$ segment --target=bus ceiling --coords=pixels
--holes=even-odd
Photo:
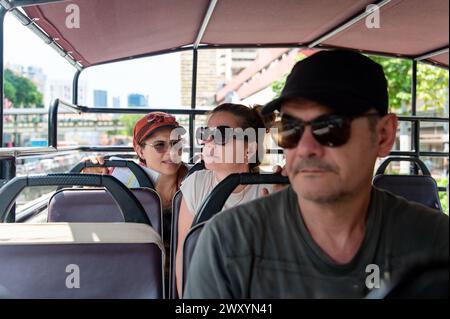
[[[449,40],[449,0],[385,0],[381,1],[365,0],[317,0],[311,1],[285,0],[281,1],[263,0],[199,0],[194,2],[182,0],[167,1],[161,0],[135,0],[131,1],[113,0],[36,1],[28,0],[0,0],[2,6],[35,32],[77,68],[81,69],[91,66],[121,60],[190,49],[244,47],[299,47],[320,49],[335,48],[346,48],[363,52],[422,61],[447,68],[449,64],[448,44]],[[22,11],[16,9],[22,6]]]

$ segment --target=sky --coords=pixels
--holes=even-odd
[[[113,96],[120,96],[122,105],[126,100],[127,94],[136,93],[148,95],[150,106],[159,107],[180,107],[181,95],[180,63],[179,52],[169,55],[159,56],[95,67],[87,69],[80,79],[87,83],[89,92],[95,89],[107,90],[109,94],[108,99],[110,104]],[[8,14],[5,20],[5,54],[5,63],[17,64],[27,66],[41,67],[49,80],[71,80],[76,70],[63,58],[33,33],[25,27],[12,16]],[[92,101],[90,92],[89,101]]]

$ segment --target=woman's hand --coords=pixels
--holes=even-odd
[[[89,168],[84,168],[81,173],[96,174],[107,174],[109,173],[108,168],[104,167],[87,167]],[[94,156],[90,157],[86,157],[81,160],[83,162],[90,162],[94,164],[99,164],[104,165],[105,161],[103,156]]]
[[[278,174],[280,174],[284,176],[288,176],[287,175],[285,168],[286,167],[282,167],[279,165],[275,165],[273,168],[273,173]],[[276,192],[285,188],[288,185],[278,184],[274,184],[272,188],[273,192]],[[269,192],[267,188],[263,188],[260,195],[261,197],[269,195]]]

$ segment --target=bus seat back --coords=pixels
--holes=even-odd
[[[185,286],[187,281],[189,269],[192,259],[193,254],[198,241],[200,235],[203,229],[206,222],[197,225],[192,228],[188,233],[185,239],[183,249],[183,265],[182,286],[184,291]]]
[[[111,223],[112,222],[125,222],[119,208],[110,194],[105,189],[81,189],[71,188],[58,191],[50,198],[48,208],[48,222],[76,222],[74,223],[88,222],[92,223],[97,222]],[[147,188],[130,189],[142,205],[152,225],[153,229],[159,233],[162,238],[162,214],[160,197],[154,190]]]
[[[26,224],[10,223],[12,224],[0,224],[0,285],[3,298],[35,298],[44,299],[67,298],[71,299],[88,298],[94,299],[101,298],[134,298],[157,299],[164,298],[163,283],[163,244],[160,236],[149,225],[132,223],[60,223]]]
[[[182,192],[178,191],[174,196],[172,203],[172,210],[171,233],[171,237],[170,241],[171,245],[170,252],[170,261],[169,296],[172,299],[178,299],[178,296],[176,286],[176,254],[178,246],[178,225],[180,210],[182,199]]]

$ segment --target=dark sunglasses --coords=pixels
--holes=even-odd
[[[213,128],[205,127],[199,127],[196,132],[196,139],[198,145],[203,145],[209,141],[213,141],[217,145],[223,145],[227,144],[230,140],[235,138],[238,139],[244,139],[247,137],[241,131],[237,131],[229,126],[218,126]]]
[[[144,143],[144,145],[150,146],[154,148],[156,152],[161,153],[166,153],[168,149],[173,147],[179,143],[180,143],[183,141],[180,139],[176,140],[164,141],[156,141],[152,143]]]
[[[282,148],[287,148],[287,149],[296,147],[303,135],[306,126],[311,126],[311,131],[313,136],[317,142],[324,146],[331,147],[336,147],[341,146],[348,142],[350,137],[352,120],[361,117],[379,116],[379,113],[368,113],[356,116],[346,116],[331,114],[322,115],[311,121],[302,121],[288,115],[282,114],[281,120],[276,122],[274,126],[275,130],[271,130],[271,134],[275,142]]]

